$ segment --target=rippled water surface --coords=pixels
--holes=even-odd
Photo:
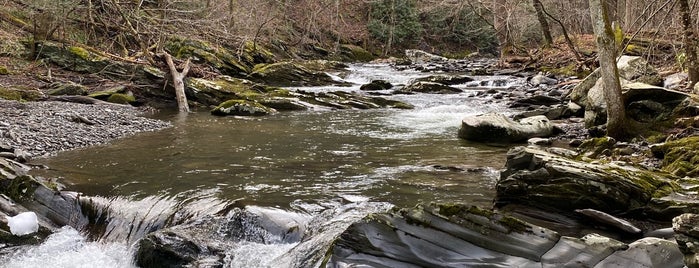
[[[123,214],[122,218],[143,218],[156,209],[163,215],[176,212],[186,205],[203,215],[220,203],[238,202],[250,206],[282,209],[312,219],[331,209],[337,210],[351,204],[370,204],[343,209],[326,220],[346,219],[344,225],[338,225],[332,232],[312,246],[323,245],[351,222],[370,212],[391,206],[411,207],[420,202],[460,202],[489,206],[494,195],[494,184],[504,160],[507,148],[476,144],[460,140],[455,136],[463,116],[493,111],[504,111],[504,107],[485,103],[485,99],[473,97],[479,86],[490,85],[492,79],[512,79],[499,77],[482,77],[480,82],[457,86],[468,90],[464,93],[453,95],[435,95],[425,94],[389,96],[415,105],[413,110],[382,109],[376,110],[318,110],[302,112],[286,112],[264,117],[215,117],[203,111],[183,115],[159,114],[160,118],[174,122],[173,128],[114,141],[109,145],[61,153],[56,157],[40,160],[49,170],[38,171],[38,175],[62,178],[68,189],[81,192],[88,196],[100,196]],[[85,237],[64,229],[56,240],[77,243],[76,254],[102,247],[98,257],[107,266],[116,267],[129,262],[134,237],[110,236],[109,242],[74,242]],[[354,87],[344,88],[323,87],[302,89],[316,91],[358,91],[358,86],[373,79],[385,79],[395,84],[403,84],[414,78],[428,75],[416,72],[399,72],[382,65],[354,66],[344,80],[355,83]],[[239,245],[228,260],[228,267],[243,267],[247,261],[272,258],[259,252],[281,256],[297,245],[261,244],[250,247]],[[111,252],[123,248],[121,257],[112,257]],[[23,251],[18,254],[41,259],[29,251]],[[119,230],[135,223],[127,220],[125,225],[113,228]],[[49,241],[33,251],[52,246]],[[44,259],[44,264],[54,260]]]

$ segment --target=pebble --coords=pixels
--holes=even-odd
[[[132,106],[107,104],[83,104],[64,102],[48,101],[20,103],[15,101],[0,100],[0,133],[7,133],[0,143],[13,148],[16,156],[18,151],[21,157],[27,159],[34,157],[49,156],[57,152],[67,150],[106,143],[114,139],[132,135],[139,132],[150,131],[166,128],[172,125],[168,122],[144,117],[142,111]],[[97,123],[89,124],[81,120],[74,120],[78,116]]]

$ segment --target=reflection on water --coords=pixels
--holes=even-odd
[[[61,153],[58,157],[41,160],[52,169],[40,172],[45,176],[62,176],[69,188],[93,196],[128,196],[173,195],[193,189],[217,189],[218,197],[225,200],[243,200],[261,205],[285,207],[296,199],[317,200],[335,197],[341,194],[357,194],[400,205],[412,206],[419,201],[455,201],[487,203],[491,200],[493,182],[497,174],[492,171],[501,167],[505,149],[472,144],[455,139],[456,127],[420,126],[420,122],[413,122],[414,127],[404,122],[415,116],[416,111],[377,110],[373,111],[335,111],[286,113],[260,118],[213,117],[205,113],[191,113],[183,120],[176,120],[173,128],[113,142],[108,146]],[[464,167],[490,167],[484,170],[435,169],[433,165]]]

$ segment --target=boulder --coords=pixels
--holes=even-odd
[[[340,46],[337,57],[339,57],[339,60],[349,62],[368,62],[374,60],[376,57],[372,53],[361,47],[354,45],[344,44]]]
[[[596,234],[590,234],[580,238],[562,236],[554,231],[528,223],[507,215],[471,206],[446,204],[429,204],[410,209],[395,210],[388,213],[370,215],[346,229],[335,242],[331,250],[325,267],[591,267],[609,267],[616,264],[623,265],[617,267],[666,267],[681,267],[683,259],[676,244],[655,238],[647,238],[628,244]]]
[[[676,89],[674,90],[680,89],[680,88],[684,82],[688,80],[688,74],[686,73],[675,73],[665,77],[665,78],[663,82],[663,87],[665,88],[672,89]]]
[[[318,86],[329,85],[337,83],[334,79],[324,72],[319,72],[310,70],[296,63],[290,62],[277,62],[279,63],[265,64],[257,64],[247,78],[254,81],[268,85],[284,87],[309,86]]]
[[[536,116],[522,119],[516,122],[501,114],[490,113],[488,114],[467,117],[462,120],[462,124],[458,134],[460,138],[468,140],[486,142],[522,142],[534,137],[547,137],[553,135],[554,131],[554,126],[546,116]]]
[[[279,244],[288,243],[298,243],[303,237],[307,219],[301,214],[292,213],[277,209],[249,206],[244,208],[233,208],[224,215],[209,215],[201,217],[195,221],[161,229],[148,234],[138,242],[138,248],[135,255],[136,263],[139,267],[222,267],[227,258],[236,257],[228,255],[232,247],[239,243]]]
[[[538,75],[535,75],[529,79],[529,83],[535,86],[544,85],[554,85],[558,83],[557,79],[551,78],[541,74],[536,74]]]
[[[637,56],[628,56],[624,55],[618,58],[617,65],[620,77],[627,80],[651,85],[655,86],[662,85],[662,79],[655,68],[647,62],[644,58]]]
[[[617,64],[622,85],[627,81],[643,83],[654,86],[662,84],[662,80],[656,70],[641,57],[633,56],[621,56]],[[585,107],[589,104],[588,99],[588,91],[595,86],[601,87],[601,82],[598,81],[601,75],[599,69],[596,69],[575,87],[568,96],[572,101]]]
[[[228,115],[243,116],[261,116],[270,114],[276,112],[276,110],[265,106],[257,102],[244,100],[235,99],[226,101],[220,104],[211,111],[212,115],[224,116]]]
[[[405,54],[406,58],[410,60],[412,63],[417,64],[425,63],[430,62],[444,62],[449,60],[445,57],[436,55],[420,50],[414,49],[407,49],[406,51],[405,49]]]
[[[580,156],[565,156],[556,154],[555,151],[528,147],[515,147],[508,152],[506,167],[496,185],[496,202],[498,206],[509,204],[521,204],[541,208],[571,213],[577,209],[595,209],[612,215],[623,213],[629,217],[667,221],[680,214],[699,210],[699,201],[685,197],[692,192],[691,181],[684,182],[677,177],[661,171],[653,171],[627,164],[621,165],[615,162],[605,163],[590,163],[577,160]]]
[[[661,122],[669,119],[670,112],[689,96],[687,93],[680,92],[646,84],[630,82],[622,79],[622,97],[628,113],[631,118],[641,122]],[[587,105],[585,108],[585,124],[587,128],[606,123],[606,101],[604,100],[602,83],[600,79],[588,92],[587,101]]]
[[[695,268],[699,267],[699,215],[695,214],[688,214],[690,213],[680,215],[674,218],[672,222],[672,227],[675,233],[674,237],[677,241],[680,250],[684,255],[684,263],[690,268]]]
[[[532,105],[545,105],[547,106],[556,104],[560,104],[562,101],[561,99],[545,95],[535,95],[533,96],[517,100],[509,106],[513,108],[518,107],[524,107]]]
[[[62,82],[56,82],[49,85],[50,90],[48,91],[48,95],[54,95],[52,96],[61,95],[88,95],[88,87],[69,81],[64,83]]]
[[[474,79],[470,77],[466,76],[439,75],[432,75],[430,76],[418,78],[413,81],[418,82],[432,82],[441,84],[446,85],[454,85],[465,84],[465,83],[474,81]]]
[[[362,85],[360,88],[360,90],[368,91],[372,91],[385,90],[393,88],[393,86],[390,82],[383,80],[372,80],[370,83]]]
[[[463,92],[462,90],[457,88],[442,84],[433,82],[415,82],[395,92],[395,93],[399,94],[403,93],[404,94],[419,93],[442,94],[457,94]]]

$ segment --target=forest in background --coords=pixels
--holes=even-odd
[[[1,0],[3,23],[23,27],[27,33],[18,38],[39,40],[48,39],[81,43],[108,51],[124,57],[135,57],[158,48],[164,40],[174,35],[200,39],[232,47],[241,46],[246,40],[279,48],[294,56],[304,57],[304,53],[318,54],[333,53],[342,43],[360,46],[379,56],[400,54],[405,48],[416,48],[453,57],[461,57],[477,51],[485,55],[497,55],[500,51],[522,54],[550,42],[542,30],[542,25],[550,31],[553,40],[560,39],[566,34],[570,36],[574,48],[577,44],[577,36],[592,33],[587,0],[562,1],[546,0],[490,0],[486,1],[428,0],[305,0],[286,1],[280,0],[245,1],[233,0],[222,1],[177,0],[27,0]],[[675,55],[681,55],[682,26],[678,1],[617,0],[607,1],[610,6],[610,17],[626,35],[644,38],[649,41],[644,52],[652,57],[655,48],[672,49]],[[3,40],[0,53],[13,54],[12,40]],[[689,1],[690,13],[696,17],[698,1]],[[542,8],[535,8],[539,2]]]

